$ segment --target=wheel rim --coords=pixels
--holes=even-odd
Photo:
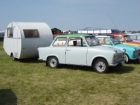
[[[125,62],[127,63],[128,62],[128,58],[127,55],[124,55]]]
[[[106,70],[106,64],[105,63],[100,61],[101,62],[97,62],[95,68],[96,66],[96,70],[100,72],[102,72]]]
[[[55,58],[51,58],[49,63],[51,67],[56,67],[57,65],[57,60]]]

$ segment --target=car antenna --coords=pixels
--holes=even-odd
[[[111,21],[115,27],[117,29],[118,29],[115,23],[109,14],[108,12],[107,14],[108,16]]]

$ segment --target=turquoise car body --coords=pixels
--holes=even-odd
[[[135,60],[139,58],[139,47],[135,46],[132,46],[119,43],[116,41],[116,43],[113,42],[115,42],[113,38],[113,36],[102,36],[99,35],[95,37],[98,38],[100,43],[101,44],[105,46],[116,48],[121,49],[123,49],[129,58],[131,60]],[[101,40],[105,40],[104,41],[102,44]]]

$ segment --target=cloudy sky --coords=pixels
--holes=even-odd
[[[73,30],[82,29],[88,27],[101,28],[110,29],[110,28],[122,30],[132,30],[139,31],[140,29],[140,0],[0,0],[0,31],[6,29],[7,25],[11,22],[43,22],[47,23],[50,27],[51,28],[58,28],[62,30]]]

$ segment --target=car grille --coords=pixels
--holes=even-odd
[[[137,57],[139,52],[139,50],[135,50],[137,51],[134,51],[134,57]]]
[[[124,56],[124,54],[122,53],[118,53],[117,58],[117,60],[122,60]]]

